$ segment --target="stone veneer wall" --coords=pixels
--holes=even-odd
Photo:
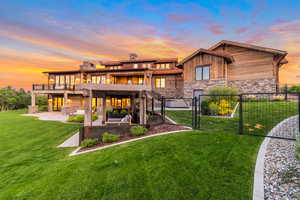
[[[248,93],[267,92],[276,92],[276,79],[274,78],[263,78],[265,79],[261,79],[243,80],[229,80],[228,82],[228,86],[234,87],[240,90],[240,92],[244,93]]]
[[[183,87],[184,97],[187,98],[192,98],[193,96],[193,91],[197,89],[201,90],[201,88],[204,92],[205,94],[209,89],[209,88],[213,87],[217,85],[223,85],[223,86],[227,84],[225,80],[204,80],[200,81],[184,81],[184,89]]]
[[[183,97],[183,88],[153,88],[153,91],[157,93],[158,93],[166,98],[172,98],[176,97],[178,98]]]
[[[196,89],[201,89],[206,93],[209,89],[210,88],[219,85],[225,85],[236,88],[242,93],[248,93],[269,92],[276,92],[276,79],[272,78],[266,78],[262,79],[242,80],[229,80],[227,81],[223,80],[219,80],[197,81],[184,81],[184,87],[183,89],[184,97],[189,98],[193,97],[193,91]]]

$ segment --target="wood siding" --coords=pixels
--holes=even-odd
[[[255,50],[229,45],[221,46],[216,49],[216,51],[225,51],[232,55],[234,59],[233,63],[228,64],[228,80],[246,80],[257,79],[272,78],[276,78],[278,68],[274,65],[273,61],[274,57],[273,54]]]
[[[196,80],[195,74],[196,68],[196,66],[210,65],[210,79],[212,80],[221,79],[225,79],[226,77],[226,68],[227,64],[224,58],[222,57],[212,55],[204,54],[198,54],[186,62],[183,67],[184,69],[184,80],[187,81],[192,81]]]

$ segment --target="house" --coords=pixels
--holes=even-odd
[[[116,109],[126,109],[133,117],[134,122],[142,124],[146,124],[146,115],[150,102],[162,96],[169,98],[190,98],[206,92],[210,87],[218,85],[224,85],[236,87],[242,92],[276,92],[279,82],[279,68],[288,61],[285,58],[287,52],[279,50],[242,43],[223,40],[215,45],[208,49],[199,49],[178,63],[177,58],[167,58],[139,59],[134,56],[128,60],[104,62],[95,63],[85,62],[76,70],[68,71],[44,72],[48,76],[47,84],[34,84],[32,90],[32,104],[29,108],[29,112],[36,112],[35,99],[35,94],[44,94],[48,95],[49,107],[49,111],[61,111],[67,114],[74,112],[81,109],[87,111],[85,122],[87,126],[91,121],[90,113],[93,111],[99,113],[102,117],[102,122],[107,123],[107,110]]]
[[[191,97],[194,95],[200,94],[208,90],[211,86],[220,85],[225,85],[234,87],[245,93],[266,92],[276,92],[279,84],[279,70],[282,65],[287,63],[286,56],[287,52],[279,50],[242,43],[223,40],[207,50],[205,49],[199,49],[181,61],[178,65],[179,68],[183,69],[184,89],[183,87],[184,97]]]

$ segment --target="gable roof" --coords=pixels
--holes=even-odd
[[[204,54],[202,53],[206,54],[222,57],[229,62],[233,62],[234,61],[232,56],[230,54],[223,52],[218,52],[214,51],[201,48],[199,49],[187,57],[183,59],[183,60],[179,62],[177,66],[180,65],[184,64],[186,62],[195,56],[199,54]]]
[[[285,55],[288,53],[285,51],[280,50],[266,47],[259,46],[245,43],[238,42],[226,40],[223,40],[221,41],[209,48],[209,50],[213,50],[212,51],[221,46],[225,44],[241,47],[245,48],[252,49],[259,51],[261,51],[274,54]]]

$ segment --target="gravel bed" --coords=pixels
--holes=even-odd
[[[267,150],[265,157],[264,170],[264,199],[273,200],[293,200],[299,198],[300,200],[300,162],[295,158],[296,146],[296,141],[280,139],[275,139],[271,138],[268,145]]]

